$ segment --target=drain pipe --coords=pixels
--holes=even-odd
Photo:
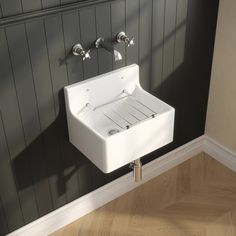
[[[130,162],[130,167],[133,171],[133,175],[135,182],[138,182],[142,180],[142,164],[140,159],[138,159],[134,160],[131,164]]]

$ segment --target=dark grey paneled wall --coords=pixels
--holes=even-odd
[[[0,214],[0,236],[12,231],[97,188],[129,171],[128,167],[122,168],[110,174],[103,174],[76,149],[69,143],[68,138],[63,89],[64,86],[129,64],[136,63],[140,65],[141,84],[146,89],[176,108],[175,133],[174,142],[166,147],[145,157],[142,161],[147,162],[172,149],[202,134],[204,129],[215,29],[218,1],[190,0],[119,0],[90,6],[47,16],[37,17],[0,27]],[[76,43],[80,42],[86,47],[91,47],[98,36],[102,36],[110,42],[119,31],[126,31],[128,35],[134,35],[136,43],[134,47],[126,48],[122,45],[117,45],[118,50],[122,53],[124,60],[115,62],[110,54],[102,49],[94,49],[91,53],[92,58],[83,62],[80,58],[71,56],[71,47]],[[71,1],[41,1],[17,0],[5,1],[1,0],[2,15],[5,16],[70,2]]]
[[[0,9],[1,13],[0,17],[4,17],[16,15],[29,12],[46,9],[54,7],[62,6],[67,4],[79,2],[88,2],[92,0],[32,0],[0,0]]]

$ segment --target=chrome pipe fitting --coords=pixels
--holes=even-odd
[[[135,182],[138,182],[142,180],[142,164],[140,159],[138,159],[134,160],[131,164],[130,162],[130,167],[133,171],[133,175]]]

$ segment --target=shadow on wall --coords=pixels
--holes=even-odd
[[[58,183],[58,194],[61,195],[65,193],[66,189],[66,183],[78,170],[88,163],[86,159],[78,150],[75,150],[75,148],[69,141],[68,133],[64,131],[64,135],[61,135],[59,130],[61,126],[61,122],[65,123],[66,127],[65,110],[64,93],[62,89],[59,93],[60,108],[59,113],[57,117],[51,125],[45,130],[30,144],[14,159],[13,165],[13,169],[15,173],[17,182],[17,188],[22,189],[26,188],[32,185],[32,180],[28,175],[25,170],[25,162],[26,164],[29,160],[30,166],[40,165],[39,160],[38,161],[40,155],[44,156],[45,166],[50,166],[50,168],[47,168],[47,173],[42,172],[34,173],[33,178],[34,185],[39,182],[46,177],[52,176],[56,175]],[[66,151],[61,149],[57,150],[57,156],[55,156],[55,152],[51,152],[49,148],[45,147],[45,142],[50,142],[52,150],[53,148],[54,150],[56,143],[59,148],[60,147],[57,143],[64,143],[63,148],[70,149],[74,154],[74,159],[68,158],[67,162],[62,163],[62,153]],[[39,142],[45,150],[41,150],[41,153],[36,153]],[[68,170],[65,172],[66,168]]]

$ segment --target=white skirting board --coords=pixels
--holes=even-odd
[[[70,223],[102,206],[120,196],[128,192],[168,170],[178,165],[203,151],[213,157],[218,161],[235,171],[236,171],[236,153],[234,153],[207,136],[204,135],[166,154],[143,166],[143,180],[139,183],[135,183],[133,179],[132,173],[129,173],[84,196],[56,210],[21,228],[7,235],[10,236],[29,236],[27,235],[42,236],[47,235]]]
[[[224,165],[230,169],[236,172],[236,153],[230,150],[213,139],[206,135],[205,135],[203,140],[204,142],[203,151],[212,157],[216,160]]]

